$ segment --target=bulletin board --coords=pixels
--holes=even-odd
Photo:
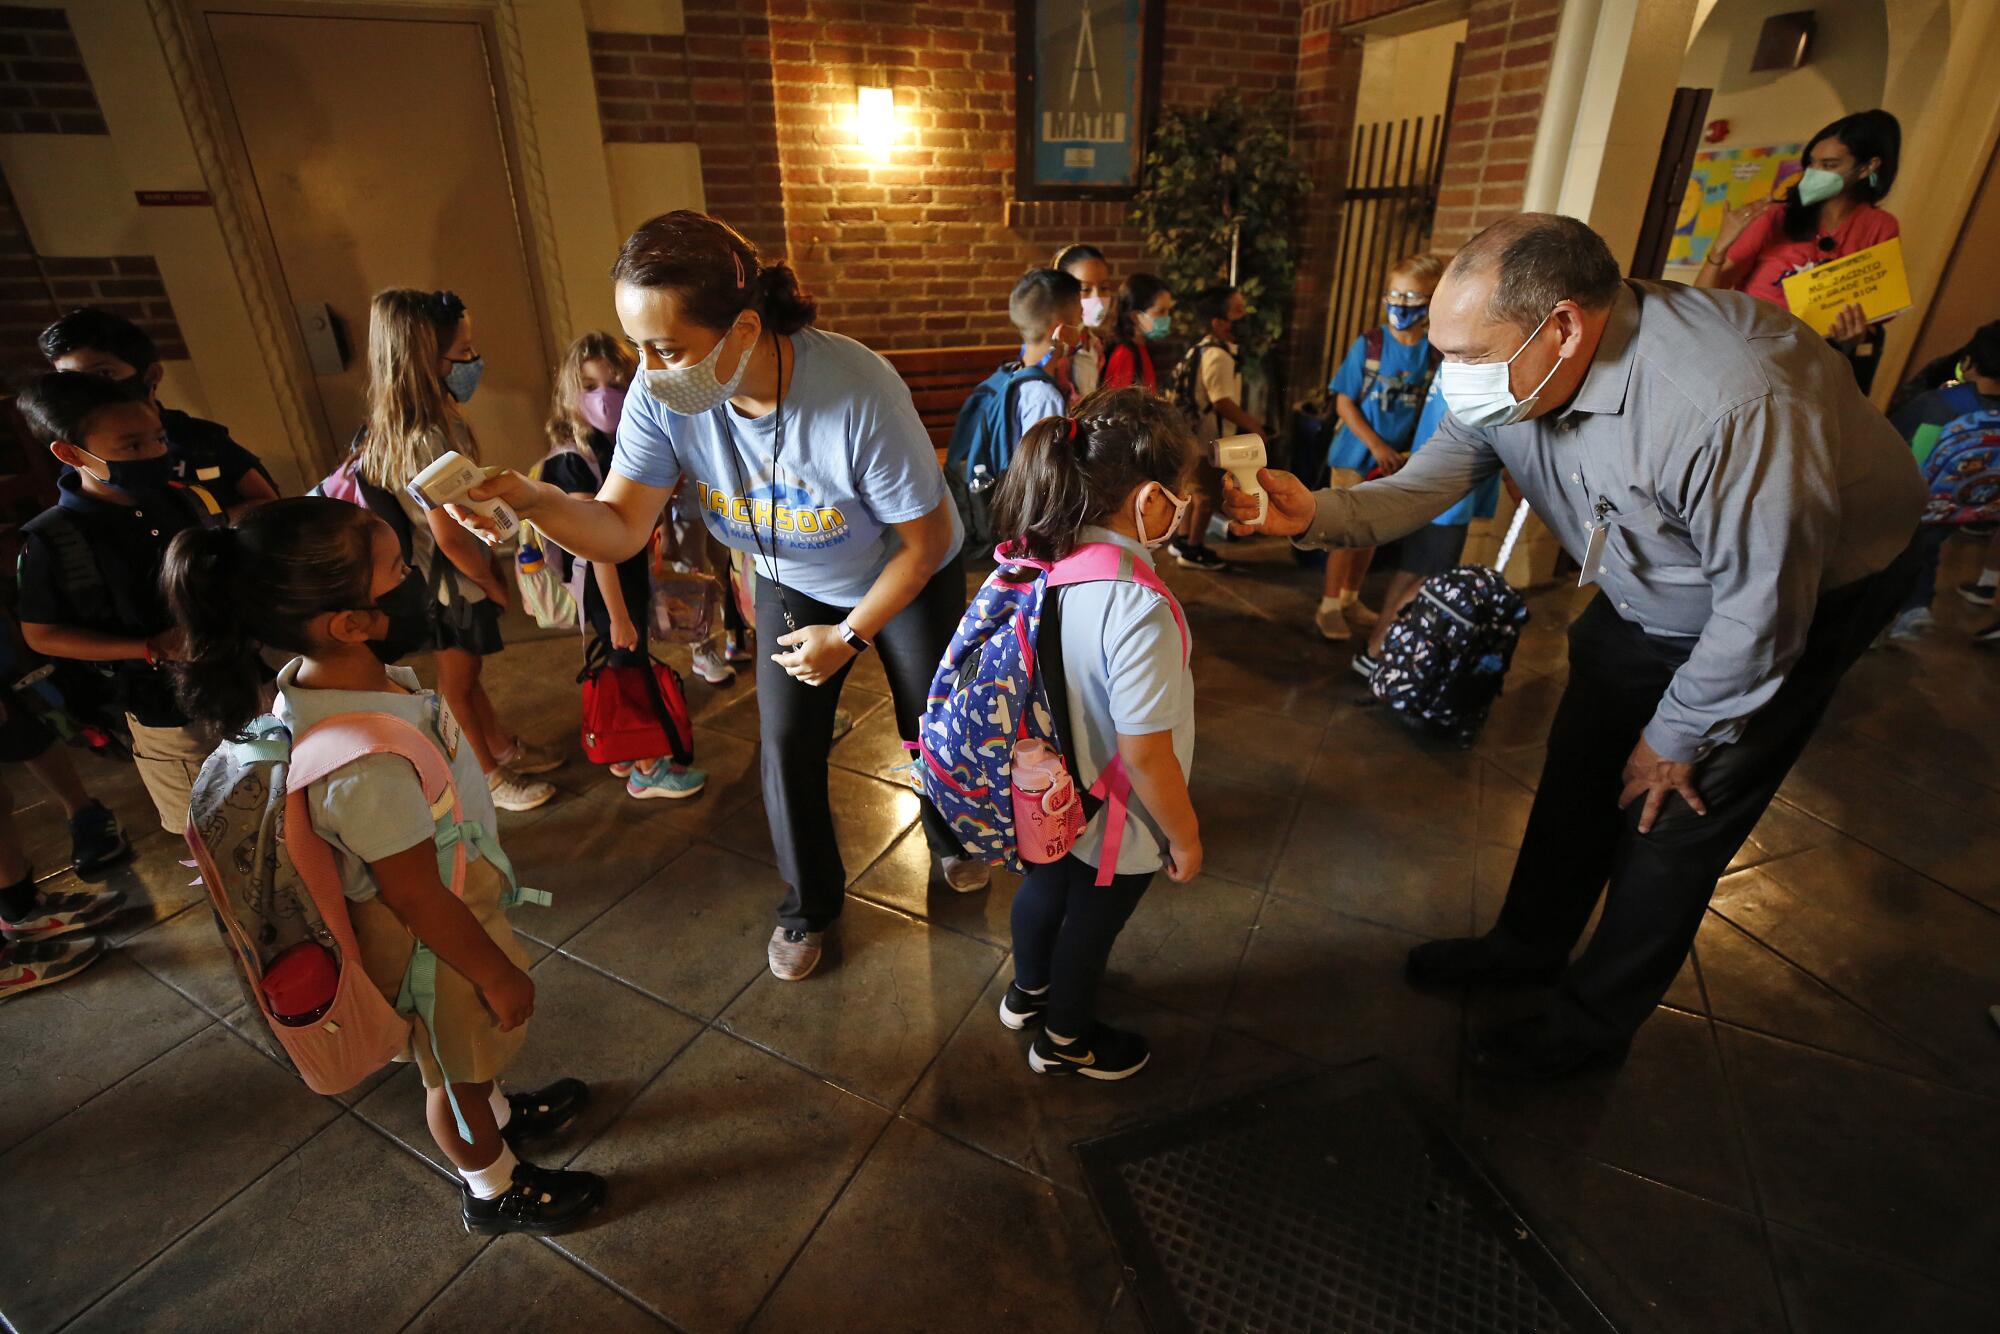
[[[1666,259],[1669,266],[1697,266],[1704,262],[1712,242],[1719,231],[1725,210],[1772,196],[1777,190],[1790,188],[1801,173],[1802,144],[1793,144],[1707,150],[1697,152]]]

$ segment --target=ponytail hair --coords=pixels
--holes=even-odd
[[[721,220],[693,210],[678,210],[651,218],[627,237],[610,272],[615,282],[643,288],[674,290],[686,318],[714,332],[726,332],[742,312],[755,309],[767,329],[778,335],[789,335],[815,323],[816,300],[804,290],[794,270],[782,260],[765,264],[754,244]]]
[[[1064,559],[1077,548],[1080,528],[1109,518],[1135,487],[1152,480],[1171,490],[1180,489],[1193,458],[1195,441],[1181,410],[1147,389],[1132,386],[1093,393],[1071,415],[1046,418],[1025,432],[995,494],[994,527],[1024,555],[1046,563]]]
[[[169,609],[186,637],[186,658],[168,665],[177,698],[189,718],[224,735],[236,735],[258,713],[262,684],[257,651],[266,646],[298,654],[314,652],[309,623],[324,612],[364,608],[370,601],[374,515],[360,506],[324,497],[307,496],[276,500],[247,513],[235,527],[187,529],[175,537],[166,554],[161,581]]]

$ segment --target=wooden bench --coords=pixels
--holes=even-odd
[[[1019,357],[1018,346],[997,346],[899,350],[882,353],[908,385],[918,412],[942,463],[959,411],[972,389],[1005,362]]]

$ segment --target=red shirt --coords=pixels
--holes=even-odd
[[[1782,230],[1786,209],[1781,205],[1768,208],[1749,225],[1728,251],[1728,259],[1748,274],[1738,289],[1752,296],[1788,308],[1781,284],[1784,278],[1815,266],[1859,251],[1900,235],[1897,218],[1872,204],[1860,205],[1830,233],[1821,232],[1806,240],[1791,240]],[[1829,249],[1821,246],[1821,238],[1830,236],[1835,244]]]
[[[1139,383],[1149,390],[1157,389],[1157,376],[1149,352],[1142,341],[1128,344],[1121,342],[1110,347],[1101,382],[1103,388],[1117,388]]]

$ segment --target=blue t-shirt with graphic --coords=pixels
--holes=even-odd
[[[1388,445],[1406,451],[1413,440],[1419,414],[1432,377],[1430,345],[1426,336],[1410,347],[1403,344],[1385,329],[1382,334],[1382,353],[1379,373],[1363,398],[1367,338],[1357,336],[1331,382],[1331,391],[1345,395],[1357,403],[1365,420]],[[1343,426],[1339,427],[1329,449],[1329,466],[1367,472],[1374,460],[1363,440]]]
[[[751,420],[726,403],[706,413],[687,417],[673,412],[638,386],[626,397],[611,471],[643,485],[669,489],[684,476],[710,532],[726,545],[752,555],[759,575],[833,606],[851,607],[864,596],[900,544],[890,525],[922,518],[943,504],[954,532],[941,567],[957,554],[964,536],[931,442],[902,379],[882,358],[851,338],[808,328],[791,335],[792,381],[780,410]],[[782,458],[779,453],[779,416],[783,417]]]
[[[1431,521],[1439,525],[1465,524],[1476,518],[1486,518],[1495,515],[1500,487],[1500,474],[1495,472],[1449,509]],[[1434,382],[1425,399],[1414,431],[1412,453],[1419,451],[1434,433],[1448,411],[1441,387]]]

